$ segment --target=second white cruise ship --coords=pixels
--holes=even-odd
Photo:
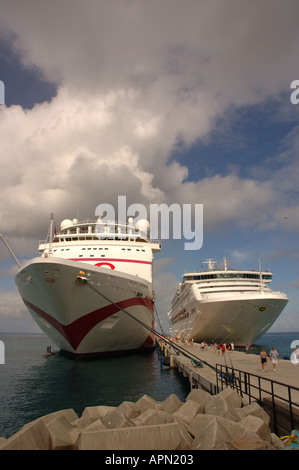
[[[228,269],[226,259],[224,257],[224,266],[221,270],[215,266],[216,262],[211,259],[206,260],[208,267],[206,271],[186,273],[172,301],[171,309],[168,314],[171,328],[171,335],[190,340],[223,343],[233,343],[237,346],[253,345],[271,327],[286,306],[288,299],[284,293],[272,291],[268,285],[272,279],[272,273],[265,271],[248,271]]]

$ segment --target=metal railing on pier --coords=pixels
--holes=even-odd
[[[288,432],[299,427],[299,388],[258,375],[250,373],[220,364],[216,364],[216,380],[218,390],[222,390],[225,386],[229,386],[238,391],[243,398],[247,397],[250,404],[254,401],[258,402],[271,416],[273,429],[276,434],[279,430]]]

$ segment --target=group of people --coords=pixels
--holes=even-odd
[[[268,356],[264,346],[260,353],[260,359],[263,372],[268,372],[268,368],[267,364],[268,362],[268,357],[272,363],[272,369],[275,373],[276,368],[279,358],[279,354],[273,346]],[[225,355],[225,350],[234,351],[235,347],[234,348],[234,343],[227,344],[225,343],[219,344],[215,342],[214,344],[209,345],[215,349],[213,350],[219,354]],[[202,341],[201,346],[202,351],[207,350],[208,345],[206,341]],[[246,344],[245,351],[249,355],[250,346]],[[182,340],[180,341],[186,342],[193,345],[193,340]],[[295,351],[297,352],[296,358],[299,363],[299,349]],[[175,337],[174,340],[177,341],[181,338]]]
[[[223,356],[226,350],[233,351],[234,351],[234,343],[227,344],[225,343],[219,344],[215,342],[213,346],[215,352],[217,352],[219,356],[220,355],[220,352]]]
[[[279,355],[277,351],[273,346],[269,354],[269,359],[270,359],[272,363],[272,367],[274,372],[276,371],[276,366],[278,362],[279,358]],[[268,372],[267,361],[268,363],[268,357],[267,352],[266,352],[264,347],[263,347],[260,353],[260,358],[262,369],[264,372]]]

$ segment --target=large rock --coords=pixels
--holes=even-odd
[[[224,450],[282,449],[283,444],[277,436],[269,431],[270,416],[256,403],[242,407],[241,398],[235,390],[225,389],[217,395],[213,396],[199,389],[193,389],[183,404],[176,395],[172,394],[162,402],[157,402],[147,395],[140,398],[136,403],[125,401],[117,407],[105,406],[85,407],[80,419],[72,409],[62,410],[45,416],[25,425],[22,429],[9,439],[0,438],[0,449],[15,450],[81,449],[94,450]]]
[[[48,450],[50,446],[50,439],[49,432],[46,426],[49,422],[58,417],[63,416],[70,422],[78,419],[78,416],[73,409],[67,409],[65,410],[60,410],[44,416],[24,425],[22,429],[8,439],[5,444],[1,447],[1,450]]]
[[[209,402],[206,406],[205,409],[205,413],[207,414],[219,416],[235,421],[239,421],[239,417],[235,411],[233,407],[228,404],[230,402],[226,401],[220,394],[212,397]]]
[[[7,439],[3,437],[0,437],[0,450],[2,447],[3,446],[7,443]]]
[[[125,416],[122,412],[117,409],[114,409],[105,414],[101,421],[105,426],[105,427],[109,429],[126,428],[134,425],[133,421],[129,418]]]
[[[172,416],[180,419],[184,422],[188,424],[192,423],[191,422],[198,413],[204,413],[204,408],[201,404],[189,399],[189,400],[184,403],[176,412],[174,412]]]
[[[205,407],[209,402],[211,398],[211,395],[207,392],[201,389],[193,389],[188,395],[186,399],[186,401],[191,400],[199,403],[200,404]]]
[[[117,410],[123,413],[123,415],[130,419],[135,418],[140,415],[140,410],[136,404],[135,402],[125,401],[124,400],[117,408]]]
[[[79,430],[74,428],[68,419],[63,415],[62,415],[55,418],[46,425],[50,438],[50,450],[77,450],[78,444]]]
[[[251,432],[256,434],[262,439],[266,441],[270,442],[271,440],[270,434],[271,432],[269,428],[266,424],[263,419],[257,417],[255,416],[249,415],[239,421],[240,424],[244,426],[248,432]]]
[[[229,387],[226,387],[217,395],[226,401],[230,407],[235,408],[241,408],[242,406],[242,399],[239,393],[235,390]]]
[[[197,415],[192,424],[188,430],[194,437],[194,439],[191,448],[193,450],[211,450],[217,446],[222,445],[245,433],[246,428],[238,423],[219,417],[210,415]]]
[[[281,439],[274,433],[270,433],[270,439],[272,444],[276,449],[281,450],[284,448],[284,445]]]
[[[232,440],[231,443],[232,449],[239,450],[273,450],[274,447],[267,441],[262,439],[260,436],[254,433],[250,432],[245,432],[244,434],[239,437]]]
[[[249,415],[254,416],[260,418],[264,421],[267,426],[270,426],[271,418],[265,411],[257,402],[253,402],[253,403],[247,405],[240,409],[239,412],[240,419],[244,418]]]
[[[153,399],[147,395],[145,393],[136,403],[136,408],[142,413],[148,409],[150,408],[153,409],[159,409],[161,405],[158,403]]]
[[[112,406],[92,406],[90,407],[86,407],[83,412],[81,416],[83,418],[85,418],[89,420],[94,420],[94,421],[104,417],[108,412],[113,410],[116,408]]]
[[[25,426],[19,431],[8,439],[7,439],[6,443],[2,446],[1,450],[49,450],[49,434],[42,419],[41,419]]]
[[[155,425],[168,423],[173,422],[173,418],[170,414],[160,410],[154,409],[150,409],[150,408],[147,410],[138,417],[132,420],[135,426]]]
[[[161,411],[164,411],[170,414],[171,414],[177,411],[183,404],[183,403],[175,394],[171,394],[161,403],[160,407]]]
[[[84,431],[89,431],[102,430],[106,430],[107,428],[104,424],[102,420],[103,419],[99,419],[95,421],[94,421],[88,426],[85,427],[81,429],[81,433],[80,434]]]
[[[180,438],[179,427],[177,423],[171,423],[169,424],[155,425],[114,429],[95,431],[85,431],[80,435],[79,444],[79,450],[154,450],[176,450],[180,444]]]
[[[180,438],[180,442],[179,446],[177,450],[191,450],[191,447],[193,442],[193,438],[188,431],[188,425],[178,418],[173,418],[174,422],[178,423],[179,428]]]

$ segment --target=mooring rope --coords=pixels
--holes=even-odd
[[[148,325],[141,320],[137,318],[126,310],[110,299],[100,291],[93,286],[87,279],[80,276],[78,276],[77,280],[82,280],[88,287],[101,296],[108,302],[115,306],[120,310],[121,310],[131,318],[136,321],[141,325],[148,330],[157,337],[165,342],[176,350],[177,350],[183,355],[190,359],[200,362],[206,365],[216,371],[216,368],[210,364],[191,353],[182,347],[176,344],[174,345],[172,341],[164,335],[159,333],[153,328]]]

